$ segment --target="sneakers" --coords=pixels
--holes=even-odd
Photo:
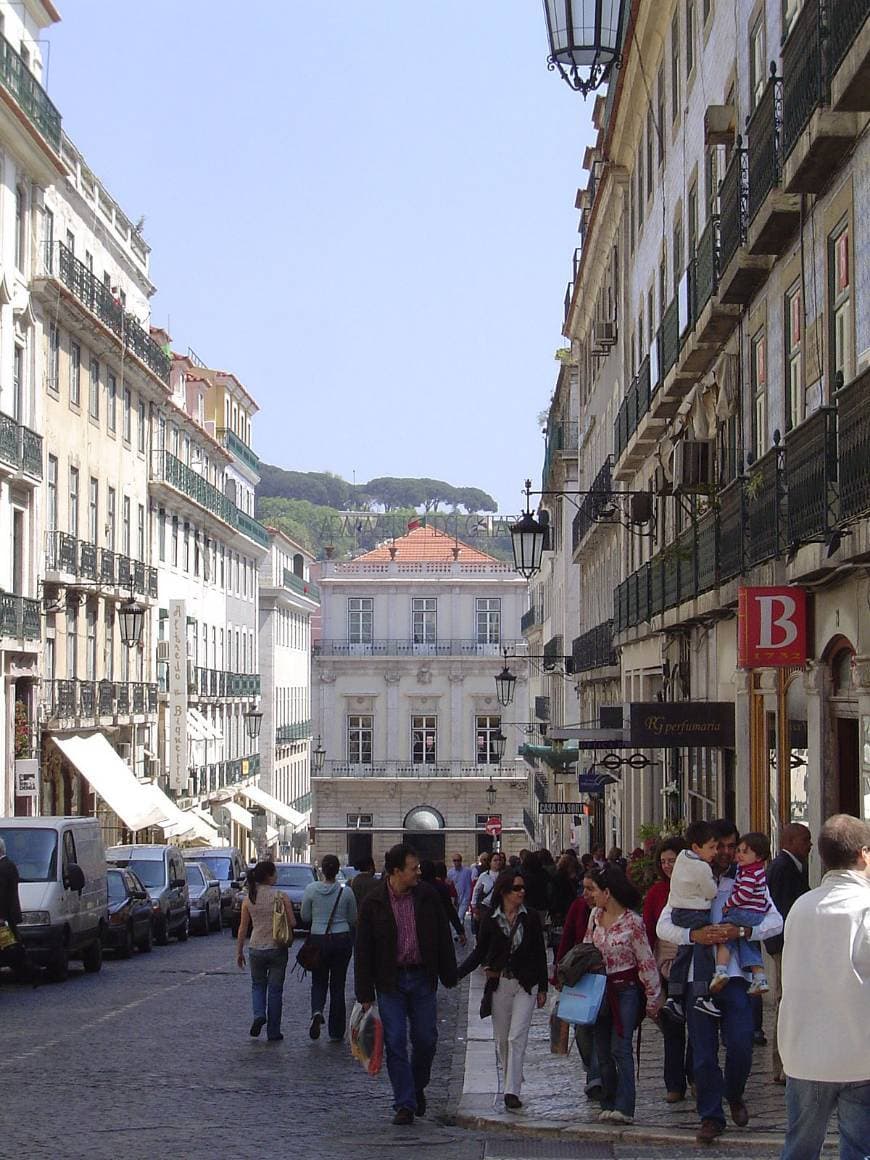
[[[613,1116],[613,1110],[609,1109],[601,1111],[598,1116],[598,1122],[606,1122],[611,1120]]]
[[[752,995],[763,994],[769,991],[769,985],[766,977],[762,972],[753,973],[753,978],[751,983],[747,990],[747,994]]]
[[[506,1110],[519,1110],[522,1106],[521,1100],[514,1094],[508,1093],[504,1095],[504,1102]]]
[[[726,986],[729,980],[728,970],[726,966],[717,966],[714,974],[708,985],[709,994],[716,994]]]
[[[630,1125],[634,1123],[634,1118],[631,1116],[615,1108],[610,1114],[610,1121],[627,1125]]]
[[[706,1014],[714,1018],[721,1018],[721,1012],[714,1002],[709,997],[701,997],[696,1000],[694,1004],[694,1010],[698,1012]]]
[[[309,1028],[309,1037],[313,1040],[319,1039],[322,1026],[324,1022],[324,1018],[322,1013],[318,1011],[313,1014],[311,1020]]]
[[[677,1022],[685,1023],[685,1012],[682,1004],[677,999],[672,997],[667,999],[662,1009],[662,1014]]]
[[[254,1018],[250,1028],[250,1037],[259,1037],[260,1034],[267,1021],[266,1016]]]

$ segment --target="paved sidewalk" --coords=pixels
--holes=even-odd
[[[549,1049],[549,1005],[534,1014],[525,1062],[525,1080],[522,1092],[523,1110],[507,1113],[499,1090],[491,1020],[481,1020],[478,1014],[483,987],[483,971],[474,971],[470,977],[464,1085],[456,1119],[465,1126],[527,1134],[643,1143],[670,1143],[684,1148],[693,1144],[700,1121],[690,1096],[680,1104],[666,1104],[663,1078],[663,1039],[649,1019],[644,1021],[634,1126],[620,1126],[598,1122],[599,1104],[587,1099],[582,1088],[585,1076],[574,1042],[568,1056],[551,1056]],[[773,1083],[771,1075],[770,1046],[755,1048],[754,1063],[745,1097],[750,1116],[749,1125],[741,1130],[729,1122],[725,1133],[716,1141],[716,1148],[780,1151],[785,1127],[784,1088]],[[772,1007],[765,1007],[765,1027],[768,1034],[772,1023]],[[828,1147],[836,1147],[836,1136],[830,1133]]]

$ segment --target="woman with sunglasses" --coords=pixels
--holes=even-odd
[[[634,1032],[642,1019],[644,998],[647,1016],[655,1020],[662,1005],[662,996],[658,969],[641,918],[634,910],[640,903],[640,894],[617,866],[610,864],[602,869],[594,868],[587,871],[584,880],[584,891],[593,908],[584,941],[594,943],[604,959],[608,986],[594,1031],[603,1091],[599,1120],[633,1124],[636,1093],[632,1043]]]
[[[511,868],[500,873],[492,893],[491,911],[482,918],[476,949],[461,965],[459,972],[460,979],[482,964],[486,969],[487,989],[491,994],[493,1031],[498,1059],[504,1078],[504,1104],[509,1111],[523,1107],[520,1098],[523,1074],[523,1063],[533,1010],[544,1006],[548,987],[546,950],[541,922],[537,913],[526,907],[524,900],[525,884],[520,873]]]

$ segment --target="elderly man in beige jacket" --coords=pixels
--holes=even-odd
[[[831,1114],[836,1108],[839,1122],[840,1160],[865,1160],[870,1152],[870,861],[870,824],[842,813],[827,820],[818,837],[818,850],[827,871],[820,886],[796,900],[785,923],[782,962],[782,997],[778,1020],[778,1043],[786,1077],[787,1131],[781,1160],[818,1160]]]

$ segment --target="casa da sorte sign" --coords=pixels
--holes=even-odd
[[[807,602],[805,589],[793,586],[776,587],[741,587],[738,592],[738,665],[745,669],[794,666],[804,664],[808,654],[807,629]]]

